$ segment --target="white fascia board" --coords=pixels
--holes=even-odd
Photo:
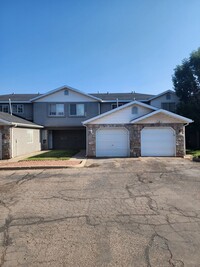
[[[191,123],[194,121],[190,119],[174,113],[170,112],[166,110],[160,109],[157,110],[151,113],[149,113],[139,118],[132,120],[131,123],[135,123],[139,121],[141,121],[145,119],[155,115],[159,113],[162,113],[171,117],[181,120],[185,123]]]
[[[116,100],[103,100],[100,102],[105,103],[114,103],[118,102],[122,103],[129,103],[135,100],[121,100],[119,98],[117,102],[117,98]],[[136,100],[134,101],[137,101],[142,102],[146,102],[150,100]]]
[[[64,89],[68,89],[75,92],[86,96],[101,102],[102,101],[101,99],[90,95],[83,92],[79,90],[66,85],[63,86],[58,88],[57,88],[46,93],[41,95],[41,96],[36,97],[32,99],[30,99],[31,102],[35,102],[34,101],[47,96],[59,91]]]
[[[15,101],[11,100],[12,105],[14,103],[20,103],[18,104],[23,103],[31,103],[31,101],[22,101],[18,100],[20,101]],[[9,100],[5,101],[0,101],[0,105],[2,102],[4,104],[5,103],[9,104]]]
[[[175,92],[171,90],[167,90],[153,97],[148,99],[148,101],[150,101],[159,97],[167,93],[174,93],[175,95]]]
[[[88,120],[82,122],[83,125],[88,124],[88,123],[98,119],[106,116],[113,113],[123,109],[134,104],[140,105],[140,106],[148,108],[153,110],[157,110],[158,108],[151,106],[147,104],[145,104],[135,100],[136,101],[133,101],[129,103],[126,104],[114,109],[99,115]]]

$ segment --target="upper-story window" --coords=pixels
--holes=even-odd
[[[138,114],[138,107],[134,106],[133,108],[132,106],[132,114]]]
[[[64,116],[64,104],[49,104],[49,116]]]
[[[174,112],[176,111],[176,103],[174,102],[168,103],[170,102],[165,102],[167,103],[161,103],[161,108],[169,111]]]
[[[22,114],[24,113],[24,105],[22,104],[12,104],[12,111],[13,113]]]
[[[171,100],[171,94],[169,93],[166,94],[166,99],[169,100]]]
[[[0,112],[2,112],[9,113],[9,105],[5,104],[1,104],[3,105],[0,105]]]
[[[70,108],[69,112],[70,116],[85,116],[85,105],[83,104],[70,104]]]
[[[114,109],[123,105],[123,103],[119,103],[117,104],[116,102],[115,104],[111,104],[111,109]]]

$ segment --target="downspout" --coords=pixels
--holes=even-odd
[[[9,103],[10,113],[12,116],[12,110],[11,99],[9,97]]]
[[[100,101],[98,104],[98,115],[102,114],[101,113],[101,110]]]
[[[189,123],[187,123],[183,125],[184,129],[184,155],[186,155],[186,142],[185,131],[185,127],[189,125]]]
[[[13,128],[16,128],[17,126],[17,124],[13,124],[13,127],[11,129],[11,137],[12,143],[11,147],[12,149],[11,154],[11,158],[15,157],[14,156],[14,139]]]

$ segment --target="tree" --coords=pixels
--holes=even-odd
[[[200,148],[200,48],[198,48],[197,51],[192,52],[189,58],[183,60],[181,65],[176,66],[173,77],[172,78],[174,86],[175,91],[180,100],[180,102],[177,108],[177,112],[181,115],[185,116],[194,120],[192,124],[186,128],[187,130],[187,143],[190,148]]]

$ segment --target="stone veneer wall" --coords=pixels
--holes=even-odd
[[[129,133],[130,143],[130,156],[133,157],[137,157],[141,156],[141,130],[145,127],[170,127],[174,129],[176,134],[176,156],[179,157],[183,157],[185,154],[185,146],[184,129],[183,124],[169,123],[157,123],[155,124],[100,124],[95,124],[87,125],[87,156],[91,157],[95,157],[96,155],[96,131],[100,128],[114,128],[112,127],[119,128],[123,127],[127,129],[128,129]]]
[[[8,126],[0,126],[0,131],[2,134],[2,159],[8,159],[12,157],[11,146],[11,128]]]

